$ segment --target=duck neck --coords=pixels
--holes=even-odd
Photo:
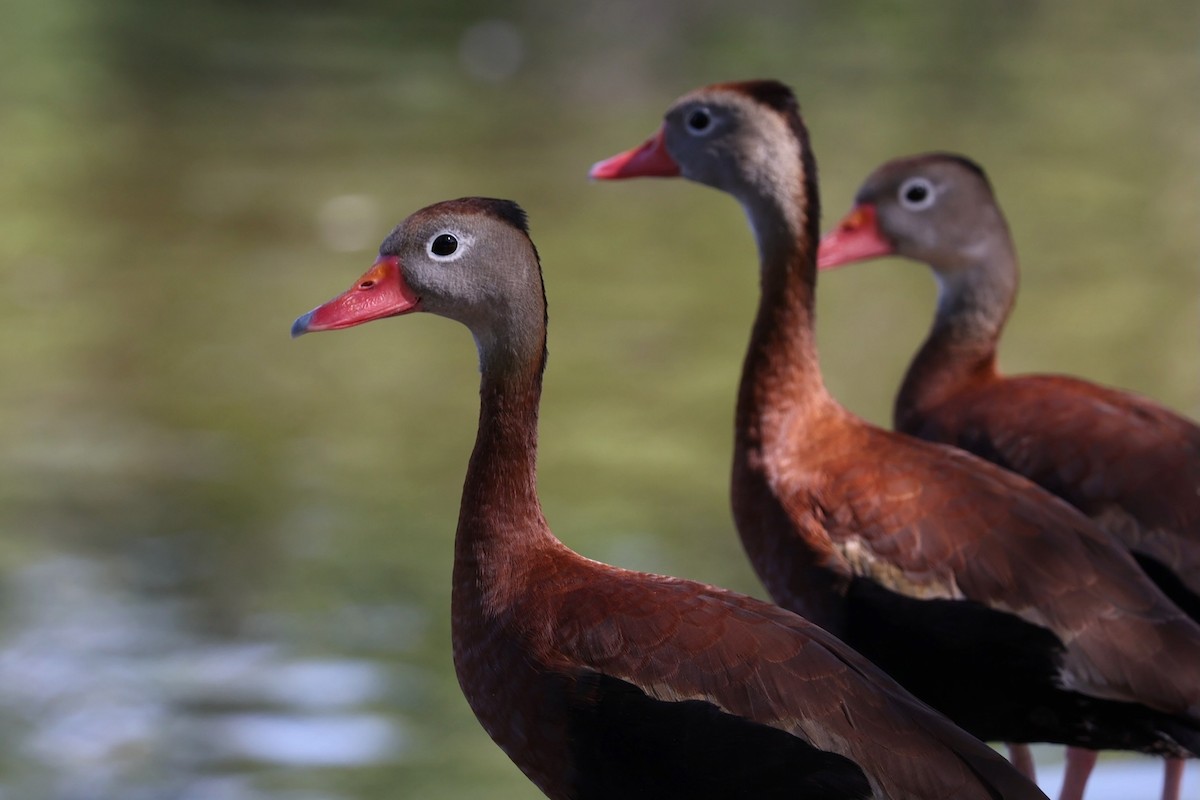
[[[760,260],[760,300],[743,369],[738,401],[736,429],[741,450],[764,452],[789,443],[792,432],[826,407],[829,400],[820,372],[814,334],[815,245],[818,240],[819,208],[815,183],[815,165],[808,159],[798,160],[803,173],[787,190],[757,193],[753,199],[743,203],[755,234]]]
[[[898,425],[908,413],[929,408],[941,402],[945,397],[969,383],[989,380],[997,377],[996,354],[999,339],[1015,300],[1018,282],[1018,269],[1011,242],[1006,238],[985,249],[986,254],[951,269],[934,269],[939,285],[938,307],[931,330],[909,368],[897,399],[896,416]]]
[[[484,612],[499,614],[513,602],[527,583],[536,552],[558,544],[544,520],[536,488],[537,431],[545,342],[544,327],[527,354],[518,354],[480,344],[482,372],[480,417],[477,436],[465,479],[456,539],[453,602],[457,613],[482,606]]]

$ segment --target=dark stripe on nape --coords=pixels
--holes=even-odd
[[[761,79],[729,84],[729,88],[736,88],[759,102],[785,114],[794,113],[799,115],[799,105],[793,92],[788,86],[776,80],[770,79]]]
[[[980,164],[973,160],[961,154],[946,152],[935,154],[947,160],[955,162],[975,174],[991,189],[991,183],[987,174]]]
[[[813,153],[807,128],[802,118],[799,103],[790,87],[775,79],[761,79],[723,84],[724,88],[738,91],[782,115],[795,136],[799,147],[804,180],[804,202],[806,214],[806,237],[814,246],[819,241],[821,208],[816,161]]]
[[[529,241],[536,264],[543,302],[543,327],[548,326],[548,304],[546,297],[543,272],[539,253],[529,233],[528,216],[522,207],[514,201],[505,199],[482,197],[464,197],[453,202],[466,210],[482,213],[509,224],[523,233]],[[548,358],[548,348],[544,345],[539,369],[544,371]]]
[[[467,210],[486,214],[511,225],[528,236],[529,230],[527,214],[516,202],[510,200],[485,197],[465,197],[451,202]]]

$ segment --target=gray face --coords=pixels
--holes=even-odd
[[[665,116],[664,143],[668,152],[679,165],[682,175],[688,179],[727,191],[737,182],[737,176],[732,167],[736,160],[737,144],[744,127],[737,109],[730,101],[719,96],[688,96],[672,107]]]
[[[536,253],[527,235],[507,221],[488,214],[472,201],[450,201],[417,212],[399,225],[381,246],[380,255],[398,257],[404,279],[420,300],[420,309],[463,322],[477,335],[491,337],[523,315],[532,314],[540,322],[542,315],[541,283]]]
[[[955,156],[934,154],[890,162],[869,177],[857,195],[857,203],[875,205],[880,233],[895,246],[897,254],[927,263],[942,272],[980,262],[989,248],[1007,239],[1007,230],[987,180],[976,165]]]
[[[545,299],[537,253],[526,232],[524,213],[512,202],[482,198],[465,198],[433,205],[410,216],[393,231],[380,248],[381,257],[394,256],[410,293],[417,297],[418,309],[459,321],[470,329],[476,341],[482,371],[497,373],[542,368],[545,354]]]
[[[786,118],[777,111],[734,87],[709,87],[684,96],[666,113],[664,125],[664,145],[684,177],[728,193],[737,199],[749,213],[751,220],[779,214],[788,225],[798,226],[806,214],[801,202],[804,173],[800,141]],[[755,228],[761,244],[764,233]],[[798,234],[798,228],[787,235]]]
[[[730,90],[705,89],[681,98],[665,115],[665,147],[679,165],[684,177],[736,195],[758,179],[762,170],[771,162],[795,151],[791,135],[778,115],[746,96]]]

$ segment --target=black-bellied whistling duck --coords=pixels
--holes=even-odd
[[[874,427],[843,409],[824,389],[812,331],[819,215],[815,162],[795,99],[788,88],[772,80],[709,86],[684,96],[668,109],[662,128],[643,145],[594,165],[594,179],[680,175],[734,195],[750,219],[759,249],[761,294],[737,401],[732,497],[736,525],[756,571],[776,601],[825,627],[889,672],[910,690],[981,738],[1014,742],[1058,742],[1090,748],[1125,749],[1183,756],[1200,750],[1200,629],[1146,579],[1126,551],[1074,509],[1025,479],[964,452]],[[1063,797],[1078,797],[1089,765],[1069,761]]]
[[[873,172],[860,187],[853,210],[822,240],[818,262],[822,269],[892,254],[928,263],[942,288],[932,330],[910,366],[895,404],[896,429],[924,439],[952,444],[1027,477],[1080,509],[1123,542],[1157,585],[1195,620],[1200,620],[1200,426],[1143,397],[1063,375],[1001,376],[996,363],[997,344],[1017,294],[1018,264],[1009,230],[985,172],[975,162],[956,154],[932,153],[890,161]],[[1181,778],[1182,761],[1169,762],[1165,796]]]
[[[465,323],[475,337],[482,371],[480,423],[466,477],[455,544],[452,598],[454,667],[467,700],[489,735],[547,796],[564,800],[736,798],[1040,798],[1040,791],[992,751],[922,703],[833,636],[789,612],[751,598],[699,583],[618,569],[579,556],[555,538],[544,519],[536,490],[537,421],[546,351],[546,306],[539,261],[519,206],[504,200],[467,198],[426,207],[401,223],[383,243],[378,260],[347,292],[297,319],[292,335],[342,328],[415,311],[427,311]]]

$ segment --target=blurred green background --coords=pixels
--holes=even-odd
[[[0,521],[0,798],[307,800],[539,796],[475,723],[452,676],[448,624],[451,539],[477,412],[476,354],[465,329],[426,315],[290,342],[291,319],[351,285],[393,224],[424,204],[472,193],[514,198],[529,211],[549,294],[551,354],[542,414],[541,491],[550,524],[577,551],[612,563],[700,579],[764,596],[739,550],[726,502],[733,397],[757,290],[755,251],[742,214],[728,197],[675,180],[589,185],[588,165],[644,139],[675,95],[714,80],[777,76],[800,96],[820,163],[826,228],[846,211],[859,181],[884,158],[930,149],[959,149],[987,167],[1008,214],[1024,264],[1022,293],[1001,354],[1007,371],[1065,371],[1146,393],[1194,417],[1200,412],[1197,268],[1200,258],[1200,7],[1192,0],[1152,3],[1014,0],[844,3],[664,0],[354,3],[10,0],[0,7]],[[824,375],[849,408],[886,425],[897,383],[931,319],[935,287],[923,267],[888,261],[823,277],[818,312]]]

